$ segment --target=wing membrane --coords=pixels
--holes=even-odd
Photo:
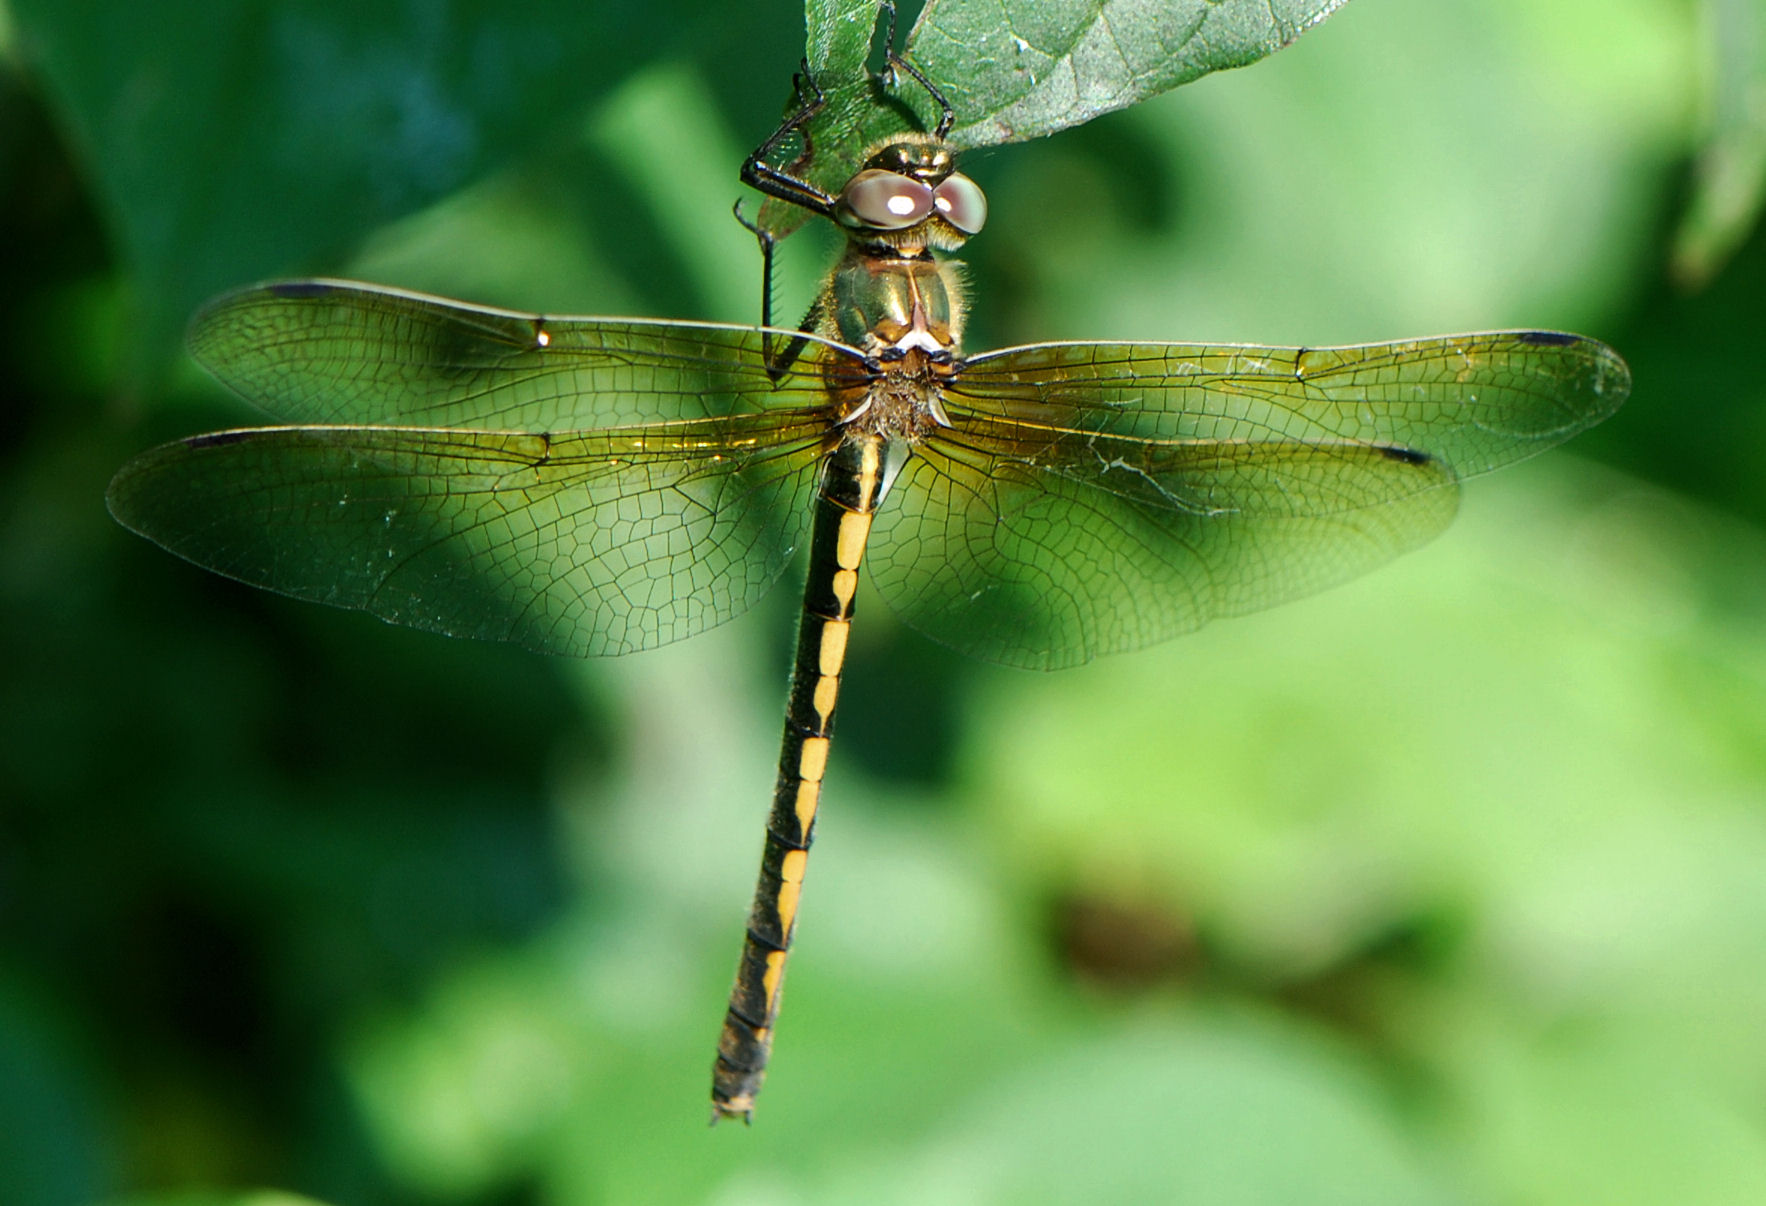
[[[341,281],[305,281],[255,287],[224,296],[198,314],[189,333],[190,352],[216,377],[280,420],[306,424],[367,424],[487,428],[535,432],[607,427],[814,407],[820,401],[813,372],[801,371],[774,383],[765,371],[760,330],[738,326],[633,319],[551,318]]]
[[[917,447],[896,488],[897,508],[878,517],[870,563],[884,594],[907,621],[939,640],[991,661],[1049,669],[1146,645],[1196,628],[1213,618],[1261,609],[1349,579],[1427,541],[1450,522],[1458,503],[1455,482],[1543,451],[1611,415],[1629,392],[1629,372],[1614,352],[1594,340],[1551,332],[1505,332],[1339,348],[1216,347],[1174,344],[1050,343],[991,352],[966,361],[943,400],[954,426]]]
[[[944,403],[952,416],[1000,417],[1142,439],[1365,443],[1414,448],[1447,465],[1457,480],[1483,473],[1551,448],[1612,414],[1628,394],[1630,379],[1624,361],[1599,341],[1552,332],[1525,331],[1451,336],[1340,348],[1215,347],[1177,344],[1049,343],[989,353],[968,361]]]
[[[283,594],[373,613],[387,621],[451,635],[512,642],[542,652],[584,655],[619,654],[682,639],[746,611],[778,577],[804,533],[823,431],[819,423],[772,416],[737,417],[549,436],[496,431],[321,427],[265,428],[194,437],[144,453],[120,470],[106,497],[120,522],[200,566]]]
[[[917,446],[875,525],[869,564],[882,593],[907,622],[934,638],[988,661],[1048,670],[1163,641],[1221,617],[1262,609],[1350,579],[1432,538],[1450,523],[1458,503],[1452,475],[1442,464],[1390,446],[1283,442],[1152,442],[1030,427],[1001,420]]]

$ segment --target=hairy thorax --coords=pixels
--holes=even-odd
[[[942,405],[942,393],[958,370],[962,309],[958,267],[953,262],[936,260],[922,250],[852,246],[833,271],[827,294],[830,309],[823,333],[861,351],[866,359],[862,377],[847,357],[827,358],[828,386],[847,432],[915,442],[950,423]]]

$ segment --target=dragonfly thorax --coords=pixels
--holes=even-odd
[[[833,270],[825,294],[834,329],[827,334],[875,359],[896,357],[915,350],[945,358],[954,357],[961,332],[961,295],[957,265],[923,254],[911,257],[852,247]]]
[[[861,352],[866,370],[863,383],[849,382],[838,391],[845,426],[869,430],[893,439],[918,440],[936,428],[950,426],[941,403],[942,390],[957,371],[962,312],[958,265],[923,254],[907,258],[891,250],[875,251],[853,245],[834,270],[826,290],[827,335]]]
[[[833,215],[849,235],[849,248],[830,276],[821,305],[824,334],[861,352],[867,369],[864,385],[838,389],[844,428],[913,442],[950,423],[941,401],[944,389],[958,371],[962,313],[959,265],[937,259],[929,252],[955,248],[984,224],[987,205],[979,187],[955,170],[955,151],[934,135],[903,135],[873,150],[839,195]]]

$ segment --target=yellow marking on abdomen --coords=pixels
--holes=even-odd
[[[840,569],[834,574],[831,583],[831,589],[843,615],[850,611],[853,599],[856,593],[857,575],[856,569]]]
[[[805,781],[818,782],[824,777],[830,741],[827,737],[804,738],[801,748],[800,755],[799,777]]]
[[[832,714],[836,706],[840,679],[836,676],[823,676],[818,678],[812,697],[812,703],[817,715],[819,728],[825,730],[830,722]]]
[[[838,676],[842,671],[850,627],[850,621],[827,621],[823,625],[819,655],[819,670],[823,676]]]
[[[814,820],[819,804],[819,796],[821,785],[819,781],[800,781],[796,797],[795,810],[800,832],[807,834]]]
[[[778,990],[780,985],[786,957],[785,951],[769,951],[765,957],[766,969],[763,975],[763,989],[765,994],[767,1018],[769,1023],[776,1011]],[[764,1035],[765,1027],[756,1032]]]
[[[776,902],[776,909],[781,925],[781,931],[789,943],[799,902],[807,858],[807,851],[793,850],[787,852],[781,863],[781,884]]]
[[[841,516],[836,541],[836,563],[842,570],[856,570],[861,563],[865,545],[872,522],[872,515],[867,512],[848,511]]]

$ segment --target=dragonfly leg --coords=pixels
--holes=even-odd
[[[769,196],[800,206],[823,216],[832,217],[837,198],[795,173],[814,156],[808,124],[826,103],[825,94],[815,82],[806,59],[792,79],[798,107],[783,120],[778,128],[749,155],[742,165],[740,176],[743,182]],[[775,167],[767,161],[794,132],[802,139],[803,147],[792,163],[783,168]],[[756,228],[743,221],[752,230]]]
[[[886,37],[888,82],[893,83],[898,72],[904,71],[922,86],[940,110],[941,115],[932,134],[941,142],[945,139],[954,123],[954,110],[945,96],[927,77],[898,51],[896,38],[897,28],[897,11],[892,0],[882,0],[881,7],[887,14],[887,30]]]
[[[772,308],[774,289],[774,259],[778,238],[755,222],[749,221],[742,213],[742,204],[739,199],[734,208],[735,219],[756,237],[761,249],[763,260],[762,287],[762,355],[769,377],[776,382],[782,378],[800,356],[808,341],[800,335],[779,345],[775,342]],[[800,333],[813,333],[820,322],[823,311],[819,298],[810,308],[797,329]]]
[[[749,1120],[765,1075],[809,849],[813,839],[860,566],[874,511],[883,489],[885,441],[870,434],[845,441],[830,457],[817,501],[803,611],[787,709],[778,778],[766,833],[762,867],[715,1061],[712,1092],[713,1122],[726,1117]]]
[[[805,59],[793,79],[796,107],[781,123],[744,161],[740,174],[742,181],[765,194],[831,218],[838,198],[807,180],[799,173],[814,157],[809,124],[827,102]],[[903,71],[921,85],[941,111],[933,133],[942,141],[954,124],[954,110],[943,92],[897,50],[897,12],[892,0],[884,0],[880,7],[886,14],[886,68],[882,78],[891,86]],[[791,163],[779,168],[768,161],[794,132],[802,139],[803,147]],[[744,221],[751,231],[755,227]]]
[[[757,239],[763,259],[761,324],[763,328],[773,328],[772,309],[774,286],[773,274],[777,237],[758,223],[748,220],[742,212],[742,199],[738,199],[733,208],[733,214],[737,221]],[[770,334],[763,334],[763,349],[770,372],[774,361],[771,346]],[[775,380],[780,374],[774,373]]]

